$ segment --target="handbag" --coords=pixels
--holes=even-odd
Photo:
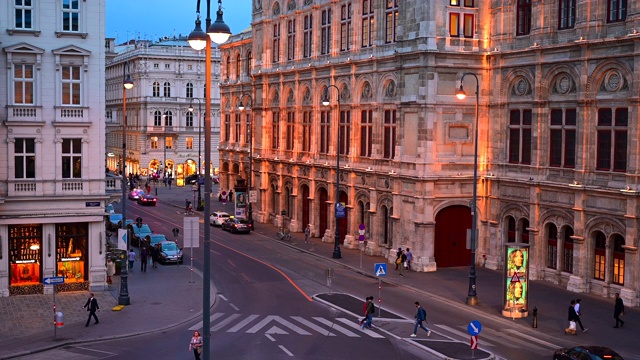
[[[570,321],[570,324],[569,329],[572,330],[576,330],[576,322],[574,321]]]
[[[202,346],[198,347],[197,346],[196,350],[199,355],[202,354]]]

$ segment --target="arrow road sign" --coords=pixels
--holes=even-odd
[[[375,276],[379,277],[382,276],[386,276],[387,274],[387,264],[385,263],[376,263],[374,266],[374,270]]]
[[[60,276],[58,277],[50,277],[44,278],[43,283],[48,285],[55,284],[60,284],[64,283],[64,277]]]
[[[468,334],[475,336],[479,334],[481,332],[482,326],[480,322],[476,320],[474,320],[468,324]]]
[[[478,348],[478,340],[477,336],[471,336],[470,342],[470,346],[472,350],[474,350]]]

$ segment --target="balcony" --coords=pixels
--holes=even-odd
[[[37,106],[23,106],[7,105],[8,111],[8,115],[7,120],[10,122],[42,122],[42,111],[41,107]]]
[[[62,106],[64,107],[56,107],[55,118],[55,122],[89,122],[88,114],[87,109],[88,108],[80,107]]]

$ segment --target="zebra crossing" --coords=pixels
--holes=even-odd
[[[269,334],[290,335],[295,334],[305,336],[317,335],[328,336],[336,336],[340,334],[351,338],[360,337],[369,337],[379,339],[385,337],[372,330],[367,329],[363,330],[353,319],[341,318],[330,319],[321,317],[304,318],[299,316],[262,315],[252,314],[247,315],[235,313],[215,313],[211,315],[210,322],[215,325],[210,327],[211,332],[223,331],[231,333],[243,332],[249,334],[254,334],[258,333]],[[199,322],[187,329],[190,331],[201,330],[203,326],[203,322]]]

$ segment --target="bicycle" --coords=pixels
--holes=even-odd
[[[276,240],[291,242],[291,237],[290,233],[286,232],[278,231],[275,236]]]

